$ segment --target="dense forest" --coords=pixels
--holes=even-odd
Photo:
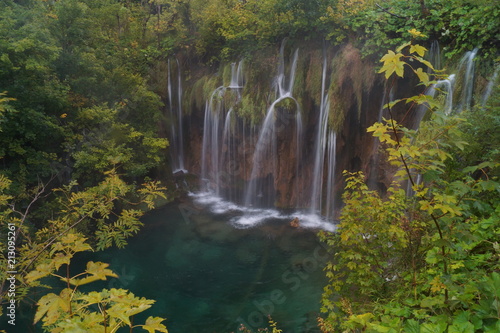
[[[331,260],[324,269],[330,283],[325,286],[317,330],[327,332],[500,332],[500,133],[500,90],[498,84],[500,33],[500,5],[494,1],[474,0],[309,0],[5,0],[0,5],[0,265],[1,325],[15,320],[16,307],[37,305],[33,330],[52,332],[102,332],[131,331],[168,332],[162,318],[150,316],[144,323],[134,323],[133,316],[148,309],[155,301],[137,297],[127,290],[80,291],[78,287],[117,276],[105,263],[89,261],[83,273],[69,272],[70,260],[79,252],[127,246],[127,240],[141,230],[141,217],[147,212],[184,194],[171,171],[178,168],[171,152],[179,154],[172,123],[181,122],[171,113],[174,106],[187,118],[202,109],[212,90],[230,78],[230,64],[246,60],[250,69],[246,79],[258,88],[243,90],[238,114],[253,124],[261,123],[269,106],[269,82],[261,83],[282,44],[310,48],[309,64],[322,63],[312,49],[331,49],[351,60],[335,64],[336,79],[326,89],[341,102],[331,106],[328,125],[348,142],[349,109],[358,109],[372,87],[379,96],[402,92],[392,100],[376,100],[385,103],[386,115],[366,126],[371,138],[376,137],[386,173],[378,188],[371,187],[362,167],[345,162],[337,206],[343,208],[335,217],[338,227],[335,233],[321,231],[319,237],[331,250]],[[445,110],[445,97],[421,93],[460,68],[463,55],[477,49],[475,94],[483,96],[459,112]],[[320,71],[297,69],[297,77],[303,81],[304,93],[297,93],[297,103],[313,106],[321,105],[321,81]],[[49,275],[61,279],[63,287],[41,296],[32,294]],[[174,101],[170,88],[171,71],[174,66],[186,90]],[[422,106],[427,110],[417,130],[404,120]],[[275,201],[283,207],[302,196],[288,193]],[[435,59],[429,56],[433,41],[439,41],[441,58]],[[269,332],[280,332],[280,323],[270,320]],[[188,158],[202,173],[201,157]],[[278,106],[285,110],[296,108],[282,101]],[[355,64],[362,64],[367,72],[356,72]],[[8,332],[15,332],[13,325],[3,325]],[[183,148],[194,150],[195,140]],[[297,191],[292,187],[283,187],[283,192]],[[466,82],[457,83],[464,92]]]

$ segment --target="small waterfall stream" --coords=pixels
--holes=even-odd
[[[327,69],[327,58],[325,53],[323,56],[321,87],[321,99],[315,144],[314,163],[314,169],[312,177],[311,213],[320,215],[322,214],[328,218],[333,217],[334,182],[334,178],[336,155],[336,135],[333,130],[328,128],[328,120],[329,116],[330,102],[326,87]],[[324,176],[325,168],[327,172],[327,176],[326,189],[325,187]],[[326,209],[323,208],[324,204],[324,197],[326,197]],[[324,196],[324,190],[326,190],[326,196]]]
[[[241,173],[239,166],[235,164],[238,159],[238,146],[236,139],[239,130],[243,127],[233,114],[232,106],[240,101],[240,91],[243,87],[242,69],[243,63],[242,61],[237,65],[232,63],[231,83],[227,86],[220,86],[213,91],[210,98],[206,103],[205,110],[203,132],[203,141],[201,157],[201,169],[202,189],[206,191],[210,191],[217,195],[234,201],[238,201],[238,194],[231,185],[237,181],[236,177]],[[226,95],[230,95],[232,102],[230,106],[223,102]]]
[[[276,106],[281,102],[287,99],[292,100],[296,107],[296,111],[295,115],[297,120],[296,139],[300,141],[302,125],[300,107],[296,100],[292,95],[293,88],[298,56],[298,48],[294,53],[291,63],[289,76],[287,77],[285,73],[284,48],[284,42],[280,50],[280,58],[278,70],[278,74],[274,81],[275,92],[276,98],[267,110],[266,116],[260,130],[254,152],[252,168],[248,187],[246,191],[244,204],[247,206],[260,207],[274,207],[274,176],[277,172],[278,155],[277,152],[277,141],[279,133],[285,128],[276,126],[280,118],[280,114],[276,114]],[[272,163],[262,163],[271,159]],[[300,149],[300,145],[297,141],[296,146]],[[263,165],[267,165],[268,169],[264,169]],[[300,151],[296,154],[300,157]]]
[[[171,120],[170,127],[170,138],[169,136],[172,170],[173,174],[180,171],[187,173],[184,164],[185,159],[184,150],[183,118],[182,103],[182,83],[181,68],[178,60],[176,58],[177,76],[177,81],[176,90],[177,94],[173,91],[172,72],[172,68],[170,58],[168,62],[167,87],[168,91],[168,101],[170,120]]]
[[[477,48],[472,51],[467,52],[462,59],[459,66],[458,72],[463,73],[462,80],[463,78],[462,86],[461,99],[456,109],[456,112],[461,112],[468,109],[472,106],[473,100],[474,77],[475,65],[474,60],[477,54],[478,50]]]

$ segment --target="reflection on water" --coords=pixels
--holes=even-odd
[[[165,317],[169,332],[216,332],[220,333],[235,332],[242,323],[255,331],[267,324],[267,315],[270,314],[284,332],[317,332],[316,323],[322,289],[326,281],[322,269],[327,254],[311,229],[291,228],[288,220],[273,216],[264,223],[252,228],[237,228],[231,223],[237,216],[230,214],[209,214],[198,204],[183,201],[153,212],[144,218],[145,226],[139,235],[130,241],[129,246],[123,250],[114,250],[101,253],[99,260],[111,263],[111,268],[120,276],[102,287],[126,288],[138,295],[158,301],[146,314]]]

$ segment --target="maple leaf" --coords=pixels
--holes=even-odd
[[[422,68],[419,68],[415,71],[414,71],[419,78],[422,83],[427,84],[428,84],[429,80],[429,77],[427,73],[423,72]]]
[[[415,53],[415,52],[421,57],[422,57],[426,54],[424,53],[428,50],[426,48],[420,45],[416,44],[410,46],[410,53]]]
[[[72,290],[67,288],[66,288],[61,291],[60,296],[53,293],[49,293],[41,298],[38,303],[38,308],[35,315],[34,324],[44,317],[44,326],[53,324],[58,321],[61,315],[69,312],[70,305],[70,301]]]
[[[379,71],[379,73],[384,72],[387,80],[394,72],[400,77],[403,77],[404,71],[404,66],[405,62],[401,61],[400,59],[403,55],[400,53],[395,53],[390,49],[387,54],[382,57],[380,61],[384,63],[382,67]]]
[[[89,261],[87,264],[87,268],[84,272],[91,275],[81,279],[77,279],[73,278],[68,282],[73,285],[78,286],[99,280],[106,280],[106,276],[114,277],[118,277],[114,272],[106,268],[110,265],[106,263]]]
[[[419,57],[415,57],[417,60],[426,65],[430,68],[430,69],[435,70],[432,64],[428,61],[423,59],[424,58]]]
[[[426,35],[425,35],[419,31],[418,31],[414,28],[407,31],[412,35],[412,36],[416,38],[417,37],[426,37]]]
[[[49,275],[54,271],[54,267],[52,263],[47,263],[43,264],[37,265],[36,269],[28,273],[25,278],[27,283],[30,283],[44,277]]]
[[[151,317],[148,317],[145,323],[142,328],[149,332],[149,333],[153,333],[157,331],[165,333],[168,333],[167,327],[160,323],[165,319],[159,317],[155,317],[149,316]]]

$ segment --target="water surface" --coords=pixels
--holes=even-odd
[[[325,279],[322,269],[326,255],[313,230],[291,227],[288,220],[271,217],[257,226],[242,229],[229,222],[235,218],[234,214],[215,214],[189,200],[181,203],[174,203],[150,213],[143,219],[145,226],[138,236],[131,240],[128,247],[122,250],[107,251],[101,254],[99,260],[110,263],[113,270],[121,276],[108,282],[109,287],[128,289],[138,296],[143,296],[157,301],[147,314],[167,318],[166,324],[170,333],[183,332],[236,332],[241,323],[255,331],[267,323],[267,314],[271,316],[285,332],[316,332],[316,317],[319,311],[319,302]]]

